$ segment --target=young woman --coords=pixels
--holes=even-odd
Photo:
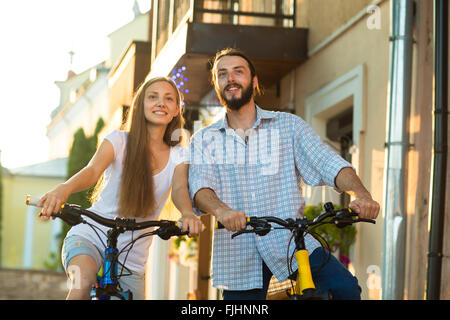
[[[202,223],[193,211],[187,188],[188,165],[184,163],[184,150],[180,145],[180,135],[174,130],[181,129],[184,123],[182,115],[181,96],[171,78],[159,77],[148,81],[139,88],[135,95],[125,131],[115,130],[106,136],[88,165],[68,180],[47,193],[41,198],[38,205],[43,207],[42,214],[46,220],[66,202],[70,194],[88,189],[96,184],[104,172],[103,188],[97,200],[89,210],[110,218],[117,216],[134,218],[138,221],[156,219],[165,203],[172,186],[172,200],[182,214],[183,230],[189,230],[189,236],[196,236],[201,231]],[[63,264],[73,283],[67,299],[89,299],[90,289],[96,281],[96,276],[103,262],[103,246],[94,230],[86,224],[81,224],[71,228],[64,241],[62,253]],[[144,299],[144,270],[152,237],[146,237],[137,241],[127,256],[126,267],[133,272],[131,276],[122,277],[119,282],[124,290],[130,289],[135,299]],[[117,245],[119,249],[148,230],[127,232],[119,236]],[[93,224],[105,232],[106,228],[88,219]],[[121,254],[118,261],[122,263],[126,254]],[[173,136],[178,137],[174,142]]]

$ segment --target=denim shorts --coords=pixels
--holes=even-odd
[[[70,260],[79,255],[87,255],[93,258],[97,265],[97,271],[100,271],[104,261],[104,252],[99,249],[91,242],[82,236],[75,235],[71,235],[66,237],[63,244],[61,258],[62,256],[62,263],[67,274]],[[134,300],[140,300],[144,299],[144,285],[145,279],[144,275],[133,273],[129,276],[127,271],[127,275],[123,276],[119,279],[119,283],[124,291],[128,290],[132,291]]]

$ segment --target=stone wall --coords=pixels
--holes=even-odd
[[[65,299],[68,291],[67,286],[67,278],[65,274],[60,272],[28,270],[12,269],[0,269],[0,300],[61,300]]]

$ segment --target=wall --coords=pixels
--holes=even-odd
[[[65,299],[68,291],[67,288],[67,278],[65,274],[61,273],[25,270],[9,269],[0,269],[0,300],[61,300]]]
[[[38,196],[53,188],[59,183],[64,181],[59,178],[47,178],[26,176],[10,175],[3,175],[3,185],[4,195],[3,202],[2,233],[2,267],[11,268],[22,268],[24,261],[23,259],[27,212],[28,208],[25,204],[26,195],[31,195]],[[56,222],[50,220],[45,222],[38,219],[36,210],[36,216],[33,227],[34,233],[32,244],[32,258],[30,267],[40,269],[44,269],[44,263],[50,256],[52,224]]]
[[[350,1],[346,0],[335,0],[331,1],[327,0],[296,0],[296,7],[297,15],[296,26],[308,28],[309,32],[308,39],[308,48],[313,48],[347,22],[368,5],[375,1],[371,0],[354,0]]]
[[[73,140],[73,135],[78,128],[82,127],[87,136],[92,135],[99,117],[102,117],[106,123],[110,117],[109,110],[108,85],[107,76],[105,73],[99,73],[97,78],[87,89],[85,93],[81,96],[71,105],[61,110],[57,121],[53,120],[52,125],[47,127],[47,134],[50,144],[49,159],[61,157],[67,157]]]
[[[122,120],[122,107],[125,106],[131,107],[134,94],[138,87],[143,82],[149,70],[150,64],[150,45],[148,42],[132,41],[122,57],[111,70],[108,78],[109,94],[109,113],[113,115],[105,128],[105,132],[109,132],[114,129],[118,128],[121,124]]]
[[[111,67],[117,62],[128,46],[131,40],[135,40],[148,41],[150,36],[148,35],[149,29],[149,13],[145,13],[133,19],[134,20],[109,34],[108,36],[110,40],[110,48],[109,67]]]

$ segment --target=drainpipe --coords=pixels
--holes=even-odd
[[[430,225],[427,279],[427,300],[436,300],[440,298],[441,275],[442,271],[443,243],[444,220],[445,212],[446,190],[447,164],[447,156],[448,148],[447,144],[448,122],[448,26],[448,4],[447,0],[436,0],[434,6],[435,27],[434,30],[435,48],[434,77],[435,81],[434,104],[434,143],[433,148],[431,192],[430,197],[431,202]]]
[[[406,163],[409,146],[408,122],[410,110],[411,93],[412,43],[413,6],[413,0],[391,0],[391,34],[390,38],[391,44],[389,102],[387,118],[386,151],[384,203],[385,212],[384,223],[382,287],[382,299],[395,300],[403,299],[404,292],[405,270],[406,236]]]

